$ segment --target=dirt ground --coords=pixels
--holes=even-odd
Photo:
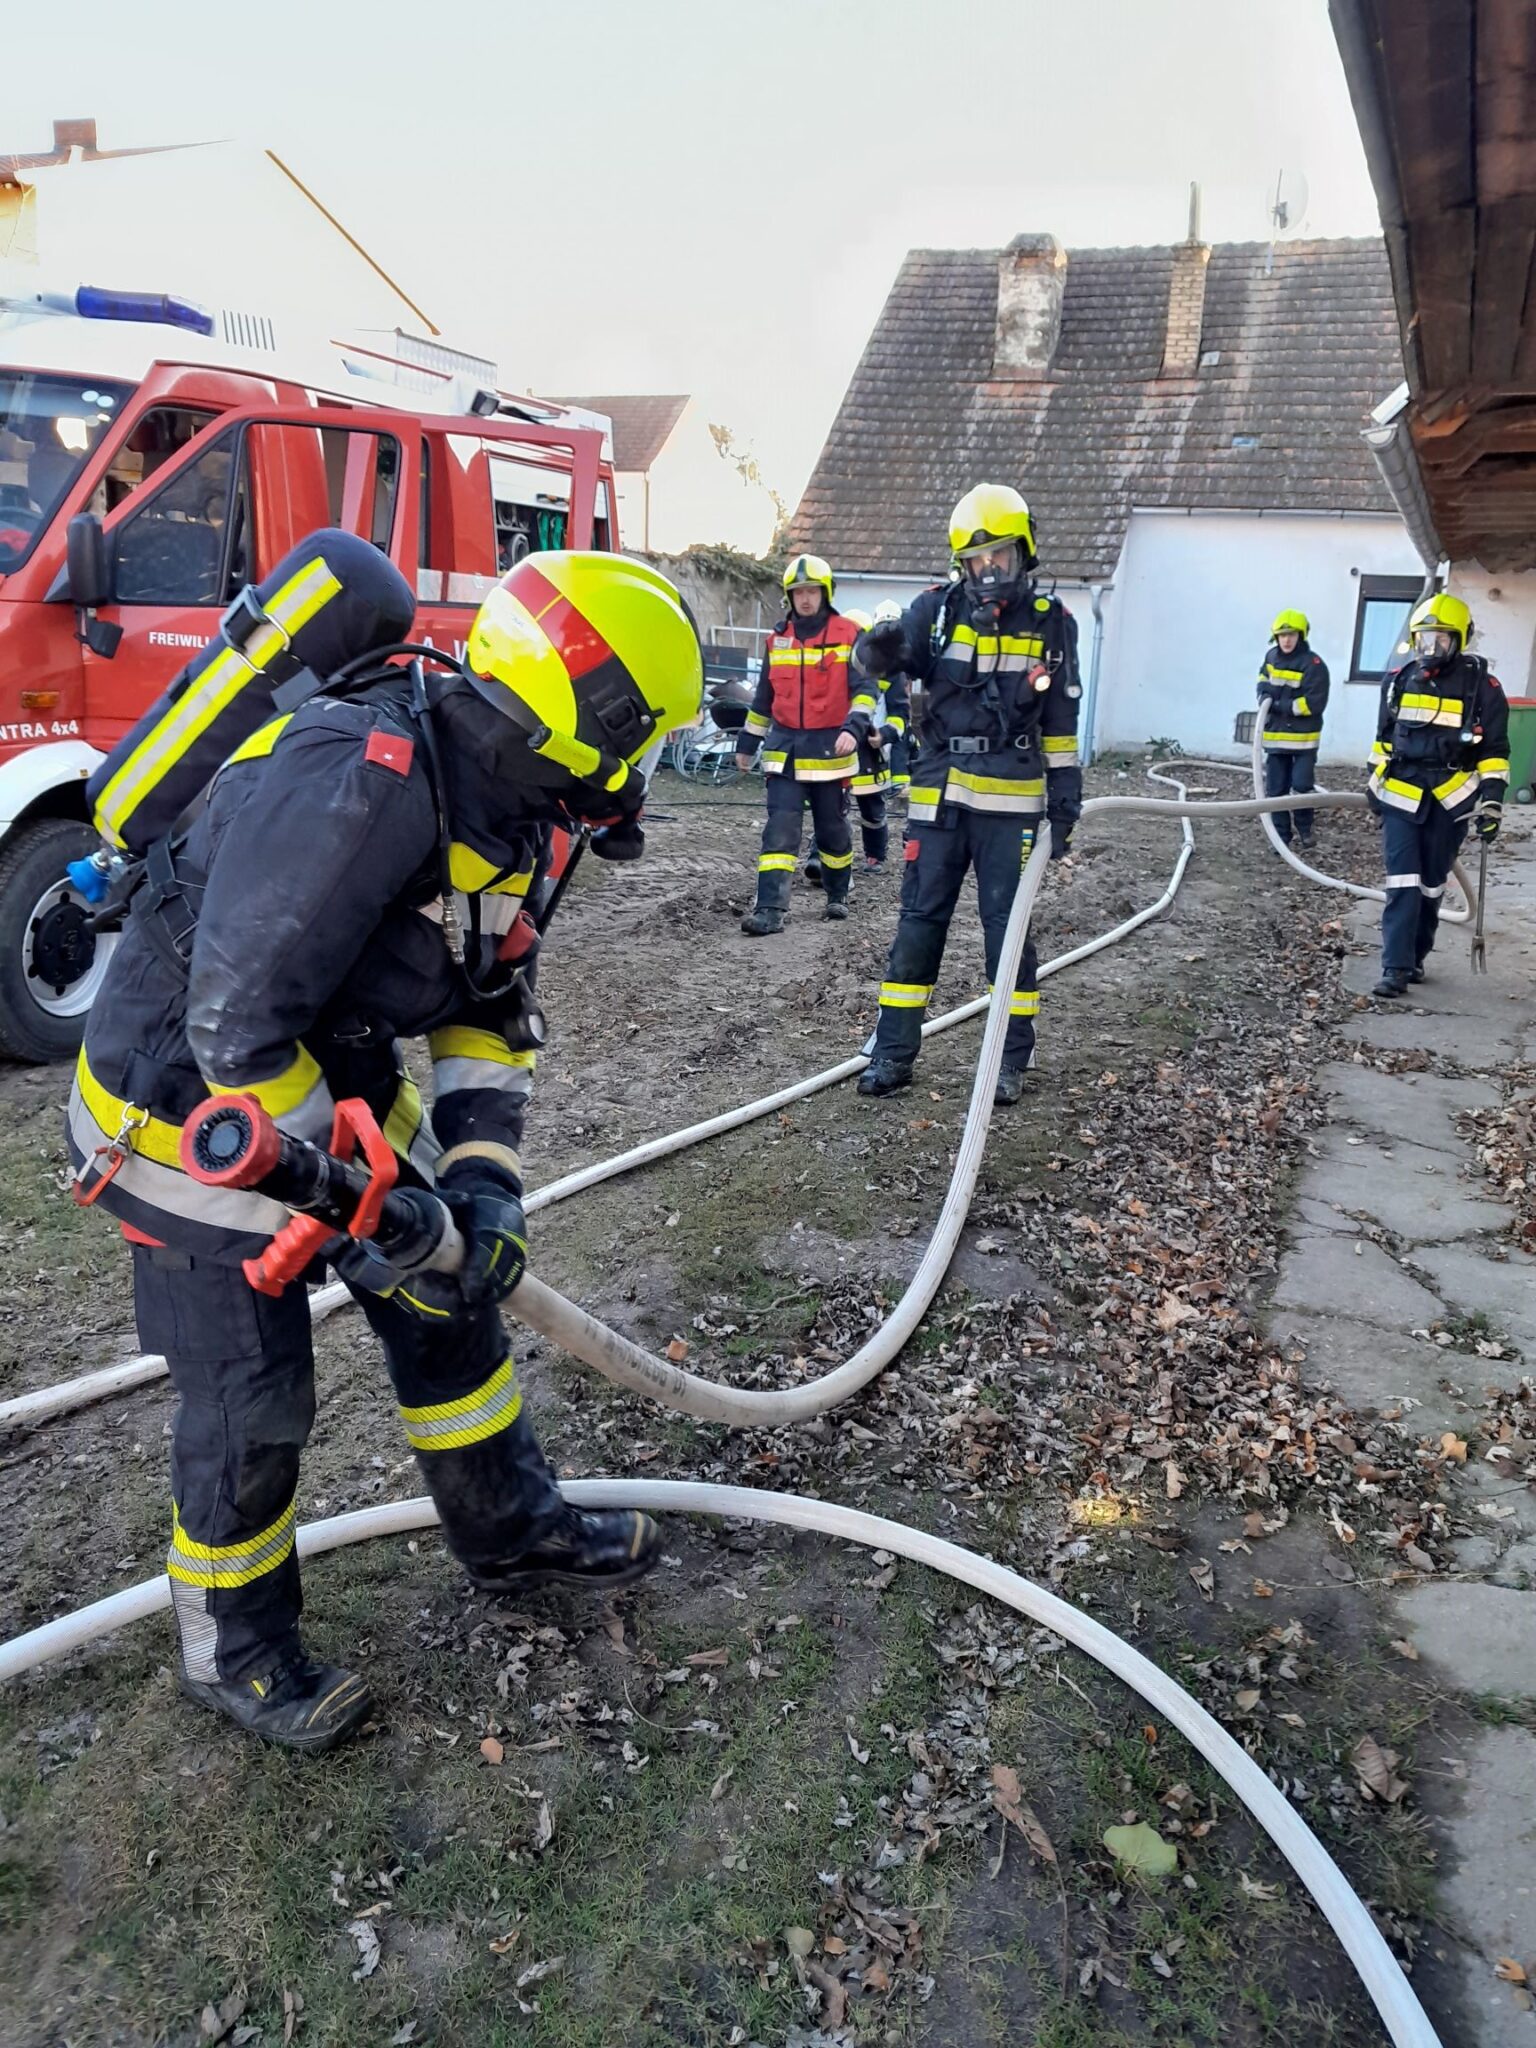
[[[0,1692],[0,2038],[9,2048],[274,2043],[834,2048],[834,2044],[1377,2043],[1381,2030],[1325,1924],[1222,1786],[1137,1700],[1051,1636],[891,1558],[758,1527],[675,1523],[663,1569],[608,1612],[552,1598],[519,1614],[472,1599],[432,1536],[364,1545],[308,1568],[309,1634],[318,1650],[369,1669],[380,1710],[365,1742],[318,1765],[258,1750],[178,1700],[169,1622],[157,1619]],[[1387,1502],[1423,1491],[1390,1424],[1346,1419],[1255,1335],[1314,1071],[1342,1006],[1329,901],[1283,870],[1252,826],[1207,825],[1174,912],[1046,989],[1038,1092],[995,1122],[967,1235],[940,1300],[897,1364],[856,1403],[799,1430],[729,1434],[626,1397],[530,1340],[518,1346],[532,1411],[561,1473],[715,1477],[843,1499],[956,1538],[1055,1585],[1142,1647],[1234,1728],[1336,1853],[1434,2004],[1433,1864],[1420,1813],[1363,1796],[1347,1758],[1365,1733],[1409,1756],[1445,1709],[1393,1661],[1329,1530],[1359,1454],[1376,1458]],[[581,871],[542,970],[554,1041],[541,1063],[527,1158],[531,1186],[848,1057],[871,1029],[900,870],[856,880],[852,921],[826,925],[803,883],[781,938],[743,937],[760,819],[756,786],[705,790],[662,777],[641,864]],[[843,1086],[534,1218],[536,1269],[620,1328],[738,1385],[792,1384],[848,1354],[902,1291],[943,1198],[980,1035],[974,1024],[930,1040],[913,1091],[873,1105]],[[0,1444],[0,1629],[7,1635],[161,1570],[170,1398],[162,1383]],[[58,1071],[0,1072],[0,1396],[134,1352],[126,1249],[64,1192]],[[300,1484],[301,1521],[420,1491],[370,1339],[347,1313],[316,1332],[321,1411]],[[1037,926],[1042,959],[1075,946],[1160,894],[1180,843],[1168,821],[1115,817],[1084,828],[1072,860],[1053,869]],[[970,894],[958,915],[936,1010],[984,987]],[[1178,1855],[1168,1878],[1128,1871],[1103,1831],[1148,1821]],[[1322,820],[1323,866],[1368,875],[1374,852],[1364,820]],[[1098,792],[1147,793],[1138,762],[1096,769]]]

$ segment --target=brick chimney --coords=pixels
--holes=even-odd
[[[998,289],[992,377],[997,380],[1040,378],[1048,373],[1060,333],[1067,254],[1053,235],[1020,235],[998,256]]]
[[[94,118],[53,120],[53,137],[54,153],[63,155],[75,148],[93,152],[97,150],[97,126]]]
[[[1161,375],[1168,377],[1194,377],[1199,367],[1207,268],[1212,249],[1193,237],[1174,249],[1167,310]]]

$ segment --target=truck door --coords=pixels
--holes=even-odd
[[[372,423],[354,425],[345,413],[299,412],[254,420],[244,414],[168,465],[164,483],[142,485],[106,524],[115,598],[99,615],[124,630],[115,655],[85,654],[87,725],[93,744],[108,748],[137,718],[182,665],[214,635],[223,611],[245,583],[259,581],[298,541],[321,526],[342,526],[389,552],[404,508],[405,442],[415,443],[410,421],[389,432]]]

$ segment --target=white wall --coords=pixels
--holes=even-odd
[[[1532,673],[1536,636],[1536,572],[1491,573],[1474,564],[1455,564],[1448,579],[1448,588],[1471,607],[1474,625],[1472,651],[1486,658],[1508,696],[1514,698],[1536,696],[1536,679]]]
[[[1362,764],[1374,738],[1379,686],[1347,683],[1361,574],[1421,577],[1423,569],[1400,521],[1394,518],[1318,518],[1287,514],[1199,515],[1135,512],[1105,605],[1106,630],[1096,723],[1098,751],[1141,746],[1152,736],[1175,738],[1187,752],[1233,755],[1235,714],[1256,707],[1255,681],[1275,612],[1300,607],[1312,621],[1311,643],[1329,666],[1333,686],[1320,750],[1322,759]],[[1085,671],[1089,633],[1083,628]]]

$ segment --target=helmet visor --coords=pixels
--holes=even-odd
[[[1457,636],[1443,627],[1428,625],[1415,630],[1413,640],[1415,653],[1423,658],[1443,660],[1447,659],[1457,651]]]

